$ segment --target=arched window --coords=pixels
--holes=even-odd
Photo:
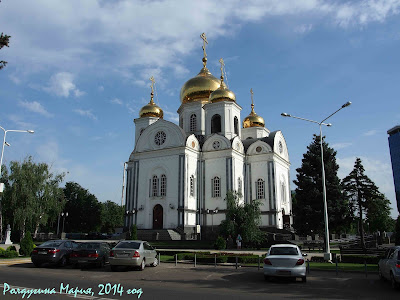
[[[195,191],[194,183],[195,185],[194,180],[194,175],[191,175],[190,178],[190,196],[194,196],[194,189]]]
[[[192,114],[190,117],[190,132],[195,132],[197,129],[197,119],[196,114]]]
[[[235,115],[234,120],[234,131],[236,135],[240,135],[239,134],[238,119]]]
[[[213,116],[211,120],[211,133],[217,133],[221,132],[221,116],[217,114]]]
[[[162,174],[164,175],[161,175],[161,179],[160,192],[160,196],[166,196],[167,186],[167,180],[166,175]]]
[[[212,197],[220,197],[221,193],[220,192],[220,178],[216,176],[217,177],[212,178],[212,184],[211,182],[212,190]]]
[[[242,195],[242,181],[240,177],[238,179],[238,190],[237,191],[239,195]]]
[[[285,185],[283,182],[281,185],[282,202],[284,205],[287,201],[286,200],[286,193],[285,189],[286,191]]]
[[[157,176],[155,174],[152,179],[152,196],[154,197],[158,196],[158,192],[159,180]]]
[[[260,179],[259,178],[256,182],[256,191],[257,199],[264,199],[265,197],[265,184],[264,180]]]

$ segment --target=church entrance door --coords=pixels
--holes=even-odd
[[[163,227],[163,209],[161,205],[157,204],[153,209],[153,229],[162,229]]]

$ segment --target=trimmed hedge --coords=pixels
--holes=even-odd
[[[6,250],[2,248],[0,248],[0,257],[5,257],[5,254]]]
[[[233,254],[221,253],[216,255],[217,263],[236,263],[236,257],[238,257],[238,263],[247,264],[254,264],[258,263],[258,256],[245,254],[231,256]],[[215,263],[215,255],[208,252],[196,252],[196,258],[197,262],[202,263]],[[187,260],[194,261],[194,253],[177,253],[177,260]],[[262,262],[262,258],[260,258],[260,262]]]
[[[10,250],[15,251],[16,251],[16,247],[13,245],[11,246],[10,246],[5,250],[8,251],[12,251]]]
[[[355,255],[342,255],[341,258],[341,262],[346,263],[351,263],[364,264],[365,262],[368,264],[378,264],[380,257],[374,256]]]
[[[20,244],[20,248],[19,253],[24,256],[29,256],[33,250],[34,248],[34,244],[31,235],[32,234],[28,231],[27,231],[24,237],[21,239]]]
[[[5,257],[7,258],[11,258],[18,257],[18,255],[17,251],[13,250],[6,250],[5,253]]]

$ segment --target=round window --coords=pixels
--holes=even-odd
[[[166,139],[166,133],[162,131],[160,131],[155,135],[155,139],[154,140],[156,145],[160,146],[160,145],[164,144],[164,143]]]
[[[214,141],[213,144],[213,148],[215,149],[219,149],[220,147],[220,142],[218,141]]]
[[[262,147],[258,146],[256,149],[256,152],[261,152],[262,151]]]

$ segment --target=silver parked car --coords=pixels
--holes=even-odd
[[[114,271],[116,270],[118,266],[127,266],[136,267],[140,270],[144,269],[147,264],[154,267],[158,265],[158,261],[157,254],[156,250],[146,241],[133,240],[126,240],[124,241],[120,241],[110,252],[109,258],[109,262],[111,266],[111,270]]]
[[[279,244],[275,245],[272,245],[267,254],[264,260],[264,265],[263,270],[266,281],[272,277],[290,277],[294,278],[298,277],[302,278],[302,282],[306,282],[306,266],[303,255],[304,257],[307,254],[302,254],[298,246],[289,244]]]
[[[379,272],[379,277],[383,280],[390,280],[391,284],[393,288],[398,288],[400,285],[400,246],[396,246],[388,249],[385,254],[385,257],[378,262]]]

